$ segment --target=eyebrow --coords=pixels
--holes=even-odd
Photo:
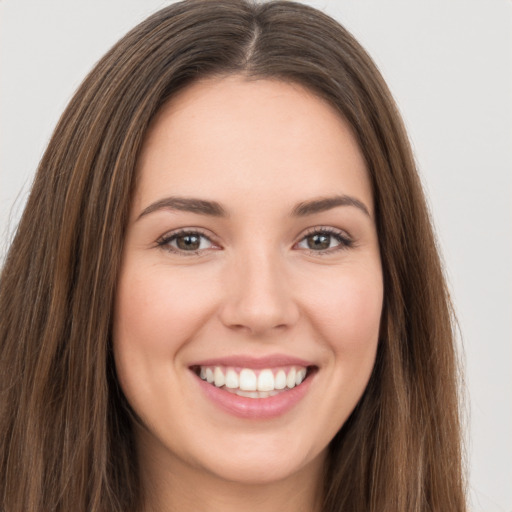
[[[227,214],[223,207],[218,203],[214,201],[183,197],[167,197],[153,203],[143,210],[136,220],[161,209],[182,211],[217,217],[227,217]]]
[[[369,217],[371,217],[368,209],[364,203],[356,198],[346,195],[336,195],[336,196],[321,198],[302,202],[295,206],[292,211],[292,216],[301,217],[322,212],[341,206],[351,206],[360,210]]]
[[[151,204],[142,211],[138,217],[137,220],[158,210],[175,210],[188,212],[217,217],[229,217],[226,211],[218,202],[194,198],[180,197],[171,196],[157,201]],[[369,211],[365,204],[356,198],[346,195],[337,195],[335,196],[322,198],[305,201],[298,204],[291,210],[291,216],[296,217],[303,217],[326,211],[341,206],[351,206],[357,208],[370,217]]]

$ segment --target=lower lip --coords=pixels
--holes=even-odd
[[[263,398],[253,398],[243,397],[216,387],[201,379],[193,373],[202,391],[209,399],[226,412],[237,417],[248,419],[270,419],[283,415],[291,409],[305,396],[309,389],[314,376],[314,374],[309,375],[301,384],[291,389],[282,392],[274,396]]]

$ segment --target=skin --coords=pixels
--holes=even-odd
[[[298,85],[270,80],[249,81],[238,75],[197,82],[169,101],[158,114],[148,132],[138,164],[138,179],[125,243],[115,311],[114,354],[120,385],[140,421],[134,428],[148,511],[244,511],[250,501],[252,511],[320,511],[322,475],[329,443],[351,413],[365,389],[375,362],[383,296],[382,271],[374,218],[371,186],[364,160],[350,128],[331,106]],[[218,407],[201,390],[189,366],[197,361],[235,354],[258,356],[283,354],[309,360],[318,368],[305,395],[292,409],[274,419],[238,418]],[[155,206],[160,200],[172,196],[217,201],[227,213],[225,217]],[[303,216],[291,215],[297,204],[342,194],[361,202],[358,206],[340,205]],[[178,239],[168,237],[180,229],[201,232],[201,246],[195,251],[179,250]],[[325,235],[329,249],[311,248],[311,234],[326,228],[336,233]]]

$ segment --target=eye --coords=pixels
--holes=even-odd
[[[180,231],[168,234],[158,241],[158,246],[162,247],[172,252],[181,253],[197,254],[201,251],[211,249],[218,248],[209,237],[199,231],[189,230],[180,230]]]
[[[298,248],[318,253],[333,252],[344,249],[349,248],[353,246],[353,241],[344,232],[330,228],[313,228],[297,245]]]

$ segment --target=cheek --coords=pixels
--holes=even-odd
[[[380,261],[375,257],[375,262],[365,265],[356,262],[335,268],[329,268],[322,274],[317,272],[317,278],[309,283],[302,291],[304,297],[309,298],[302,304],[311,322],[315,339],[323,348],[322,369],[318,375],[319,382],[323,390],[322,400],[317,403],[312,426],[319,440],[319,445],[325,446],[330,442],[349,417],[364,393],[374,367],[378,343],[383,299],[383,287]]]
[[[137,351],[151,353],[155,358],[174,352],[202,326],[213,303],[213,294],[203,288],[198,294],[199,281],[188,275],[182,277],[178,274],[164,271],[157,268],[147,268],[143,271],[127,272],[121,276],[117,298],[115,325],[115,339],[119,345]]]
[[[113,335],[114,358],[117,374],[122,390],[133,408],[146,424],[152,424],[152,420],[147,411],[164,411],[169,409],[170,394],[167,387],[161,385],[172,379],[178,388],[180,384],[174,377],[176,368],[180,365],[181,350],[205,324],[214,302],[215,289],[204,289],[204,279],[191,274],[173,272],[164,265],[146,265],[131,261],[121,272],[116,299]],[[179,400],[180,395],[178,391],[173,401]],[[198,286],[203,286],[202,293],[198,293]]]
[[[311,315],[315,320],[316,327],[331,350],[343,357],[350,355],[357,357],[368,357],[368,354],[374,355],[378,339],[383,300],[383,289],[381,267],[376,265],[369,268],[351,268],[345,269],[333,278],[324,280],[323,286],[317,287],[309,292],[310,306],[315,311]]]

